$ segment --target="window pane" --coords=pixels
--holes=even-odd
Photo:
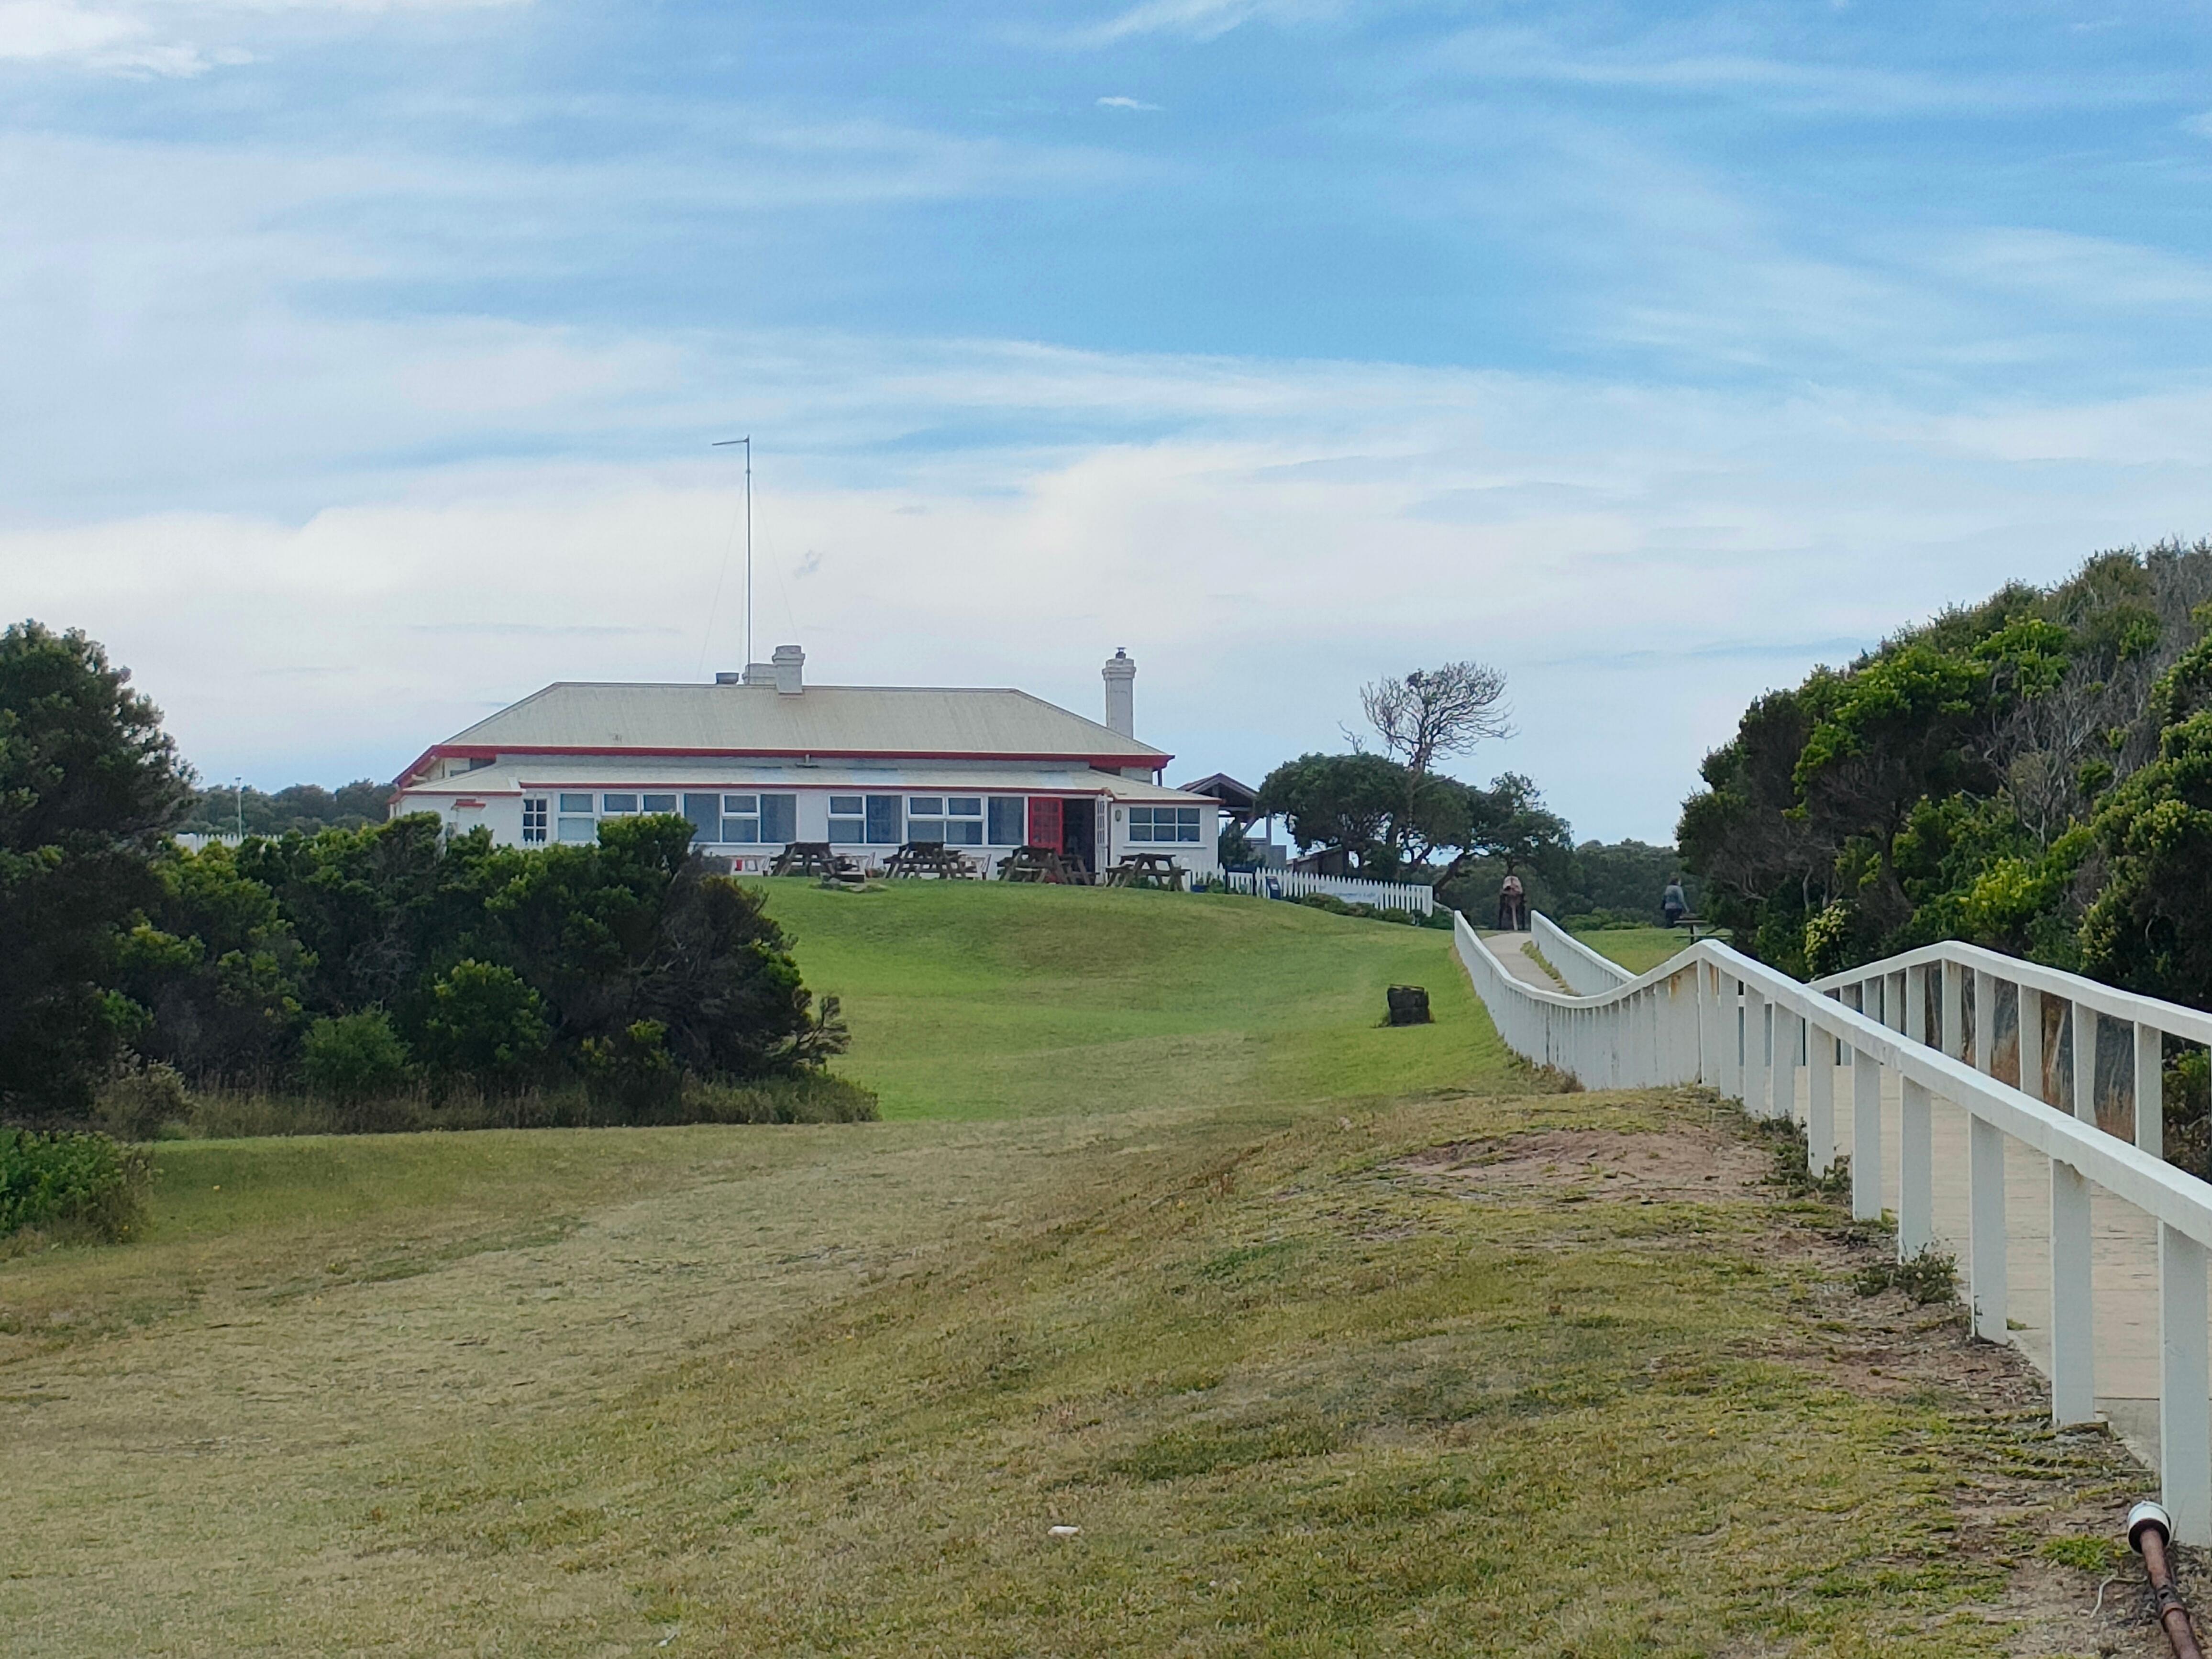
[[[982,844],[983,825],[980,819],[970,818],[964,820],[948,820],[945,826],[945,840],[949,843],[957,845],[976,846]]]
[[[693,841],[712,841],[719,833],[720,824],[720,794],[688,794],[684,795],[684,815],[693,823]]]
[[[861,843],[865,838],[865,821],[860,817],[831,817],[829,821],[829,837],[832,843]]]
[[[674,813],[677,810],[677,796],[672,794],[647,794],[642,797],[642,810],[647,813]]]
[[[796,796],[790,794],[769,794],[760,797],[761,839],[767,842],[788,843],[796,840]]]
[[[558,819],[557,832],[559,841],[565,843],[589,843],[596,839],[596,820],[588,817],[562,817]]]
[[[1022,798],[993,798],[988,803],[988,841],[993,846],[1018,846],[1022,844],[1024,837],[1025,803]]]
[[[750,795],[725,795],[723,799],[722,809],[725,813],[737,815],[753,815],[758,811],[757,797]]]
[[[760,839],[759,829],[760,820],[757,816],[732,816],[722,818],[720,838],[722,842],[738,844],[756,844]]]
[[[608,813],[635,813],[637,810],[637,796],[633,793],[607,793],[602,796],[602,810]]]
[[[978,797],[953,797],[947,799],[945,811],[948,816],[978,817],[982,813],[981,799]]]
[[[858,817],[863,813],[863,798],[858,795],[834,795],[830,798],[830,811],[833,815]]]
[[[940,817],[944,811],[941,797],[915,797],[909,799],[908,809],[910,814],[924,817]]]
[[[559,796],[560,810],[567,813],[589,813],[592,811],[593,797],[588,793],[563,793]]]
[[[897,845],[901,840],[901,798],[895,795],[871,795],[866,798],[866,842],[878,845]]]
[[[921,842],[942,842],[945,838],[944,820],[934,818],[914,818],[908,820],[907,830],[907,840]]]

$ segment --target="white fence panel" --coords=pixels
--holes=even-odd
[[[1624,983],[1634,975],[1571,936],[1541,913],[1531,913],[1531,934],[1539,951],[1570,988],[1581,995],[1595,995]]]
[[[1328,876],[1285,870],[1224,871],[1222,877],[1231,890],[1264,896],[1295,899],[1313,892],[1328,894],[1349,902],[1364,903],[1377,908],[1407,910],[1427,916],[1435,909],[1434,889],[1431,886]]]
[[[1643,1087],[1703,1082],[1760,1116],[1797,1116],[1797,1072],[1808,1073],[1808,1162],[1824,1173],[1837,1154],[1838,1066],[1850,1066],[1851,1209],[1863,1218],[1882,1212],[1886,1164],[1895,1176],[1901,1254],[1930,1242],[1936,1177],[1956,1184],[1950,1151],[1938,1167],[1930,1118],[1965,1119],[1966,1208],[1973,1332],[1990,1341],[2015,1340],[2006,1315],[2008,1256],[2050,1264],[2046,1295],[2039,1311],[2049,1351],[2029,1355],[2051,1375],[2053,1420],[2081,1421],[2098,1407],[2100,1370],[2140,1364],[2146,1328],[2153,1328],[2160,1493],[2182,1542],[2212,1545],[2212,1320],[2208,1322],[2207,1247],[2212,1247],[2212,1187],[2158,1157],[2158,1048],[2167,1033],[2200,1042],[2212,1037],[2212,1017],[1964,945],[1936,945],[1806,986],[1711,939],[1695,943],[1654,969],[1589,994],[1564,993],[1516,978],[1462,916],[1455,927],[1455,949],[1503,1039],[1516,1053],[1594,1087]],[[2098,1019],[2118,1019],[2134,1027],[2130,1084],[2131,1133],[2112,1134],[2096,1126]],[[2090,1294],[2091,1198],[2107,1206],[2094,1242],[2112,1286],[2156,1285],[2154,1308],[2124,1332],[2124,1310]],[[1998,1041],[2000,986],[2011,987],[2034,1023],[2030,1041],[2008,1053]],[[2048,1170],[2048,1204],[2005,1205],[2008,1162]],[[2047,1041],[2043,1006],[2052,999],[2073,1009]],[[2020,1088],[2003,1076],[2022,1046],[2030,1051]],[[2104,1399],[2112,1412],[2149,1400],[2131,1393]],[[1887,1100],[1899,1105],[1893,1133],[1885,1121]]]

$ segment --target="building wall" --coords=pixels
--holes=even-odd
[[[837,850],[873,866],[884,861],[912,830],[912,800],[958,795],[980,797],[985,803],[982,843],[953,843],[991,872],[1015,843],[994,844],[989,838],[989,800],[1028,800],[1031,795],[1060,799],[1073,811],[1087,803],[1093,816],[1096,863],[1103,869],[1133,851],[1164,852],[1196,875],[1218,872],[1218,810],[1212,803],[1122,801],[1090,796],[1064,785],[1024,790],[1003,775],[974,787],[908,782],[889,769],[881,779],[862,784],[796,787],[785,776],[761,785],[722,781],[703,790],[694,781],[688,793],[771,794],[794,797],[796,842],[830,842]],[[515,790],[457,797],[451,792],[464,773],[436,788],[404,791],[395,799],[393,812],[433,811],[460,834],[482,825],[502,845],[558,844],[562,817],[604,820],[608,794],[643,796],[648,789],[634,782],[591,783],[579,778],[543,789]],[[896,841],[872,843],[832,836],[830,807],[833,796],[898,795],[902,805]],[[712,854],[731,857],[740,872],[764,870],[787,843],[781,841],[742,843],[708,839],[700,844]],[[1177,834],[1188,833],[1194,811],[1196,840],[1174,840],[1136,838],[1139,814],[1158,815],[1165,810],[1177,811]],[[525,840],[525,802],[545,802],[544,840]],[[591,797],[592,811],[562,813],[562,794]],[[680,811],[685,792],[673,786],[653,793],[672,793]]]

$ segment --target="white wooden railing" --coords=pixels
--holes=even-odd
[[[2212,1258],[2212,1188],[2156,1155],[2158,1066],[2138,1065],[2130,1137],[2110,1133],[2066,1107],[2095,1100],[2095,1019],[2116,1018],[2134,1027],[2138,1055],[2162,1032],[2200,1042],[2212,1038],[2212,1017],[1966,945],[1936,945],[1808,986],[1708,939],[1650,971],[1585,994],[1553,990],[1514,976],[1462,917],[1455,927],[1456,950],[1502,1037],[1516,1053],[1596,1089],[1705,1084],[1759,1116],[1797,1116],[1802,1070],[1808,1164],[1825,1174],[1838,1158],[1838,1087],[1849,1090],[1850,1207],[1863,1219],[1881,1215],[1885,1159],[1894,1157],[1898,1253],[1908,1260],[1935,1242],[1932,1108],[1940,1101],[1965,1114],[1969,1310],[1976,1336],[2008,1340],[2006,1150],[2013,1143],[2048,1163],[2049,1212],[2014,1222],[2048,1252],[2051,1417],[2060,1425],[2095,1418],[2100,1306],[2093,1293],[2092,1189],[2109,1194],[2149,1224],[2100,1228],[2104,1246],[2130,1257],[2099,1270],[2155,1279],[2159,1459],[2163,1498],[2182,1541],[2212,1544],[2212,1346],[2208,1341],[2208,1262]],[[2069,1045],[2077,1075],[2087,1053],[2090,1084],[2069,1084],[2057,1104],[2017,1087],[1997,1071],[2001,1044],[1982,1042],[1964,1059],[1965,1009],[1998,1010],[2000,984],[2026,989],[2035,1003],[2027,1076],[2043,1080],[2041,1001],[2056,997],[2091,1024]],[[1539,916],[1538,946],[1568,980],[1563,933]],[[1899,1102],[1893,1147],[1885,1145],[1884,1079],[1893,1080]],[[1929,969],[1937,970],[1934,1033],[1927,1022]],[[1977,975],[1971,1004],[1964,982]]]
[[[1230,871],[1221,872],[1230,891],[1295,899],[1310,893],[1327,893],[1349,902],[1366,903],[1377,908],[1408,910],[1427,916],[1435,908],[1433,886],[1328,876],[1288,870]]]
[[[1576,939],[1540,912],[1534,912],[1530,918],[1532,940],[1546,960],[1571,990],[1583,996],[1596,995],[1628,981],[1634,975]]]

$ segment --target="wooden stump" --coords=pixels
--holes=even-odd
[[[1401,1026],[1432,1023],[1427,992],[1425,988],[1415,986],[1391,986],[1387,992],[1389,1025]]]

